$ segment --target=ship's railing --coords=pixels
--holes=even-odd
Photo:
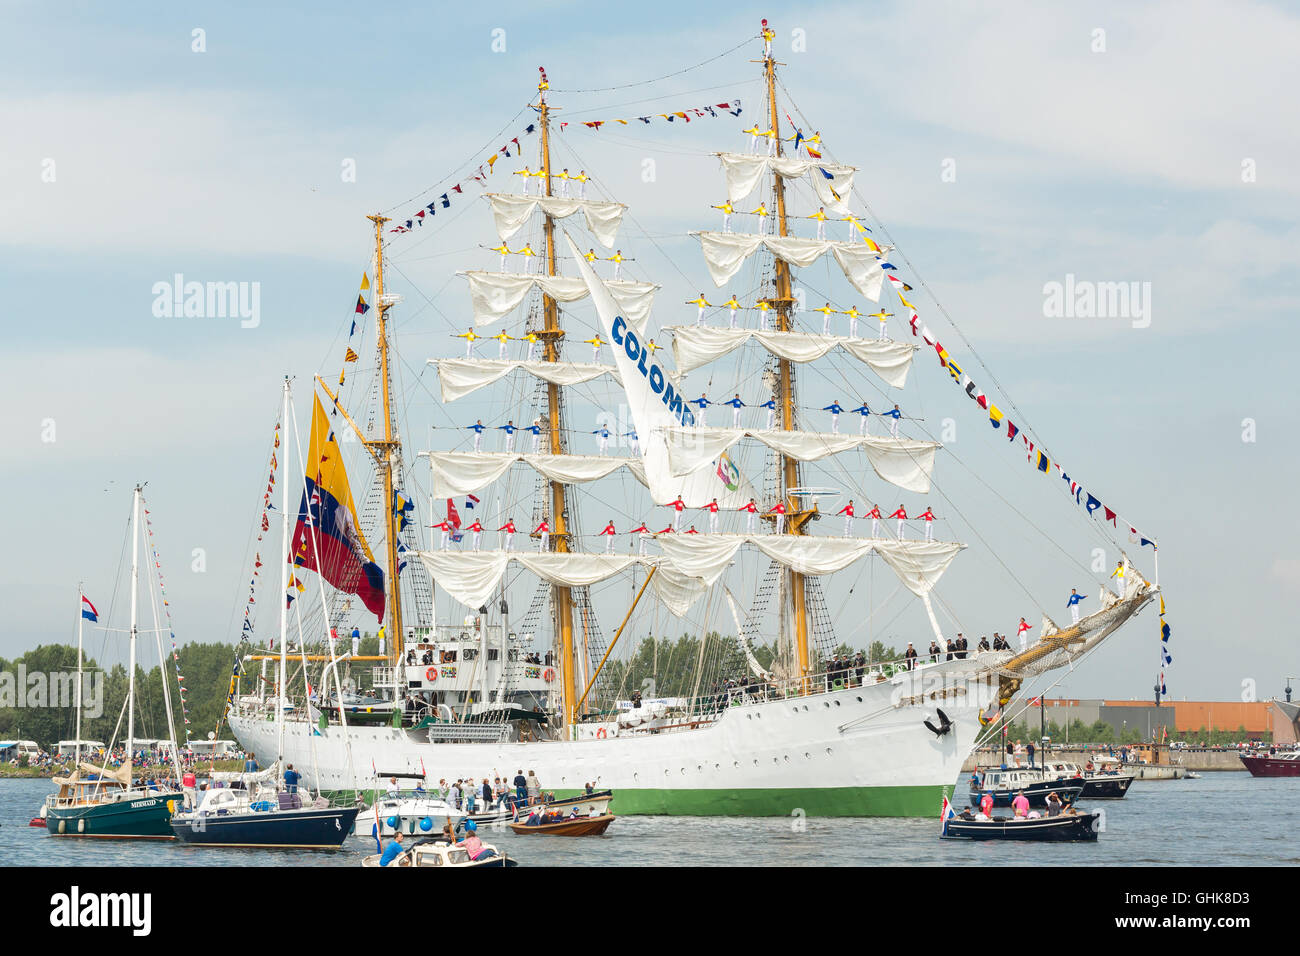
[[[932,664],[928,659],[903,660],[867,663],[822,671],[803,678],[796,677],[765,680],[754,677],[744,684],[729,682],[709,693],[692,698],[681,699],[666,709],[661,718],[627,729],[631,733],[653,731],[660,732],[696,728],[715,719],[729,709],[766,702],[810,697],[883,682],[910,670],[921,670]]]

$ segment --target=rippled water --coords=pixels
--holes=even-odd
[[[528,865],[974,865],[1297,865],[1300,853],[1290,822],[1300,790],[1300,779],[1257,779],[1244,772],[1207,773],[1200,780],[1136,781],[1125,800],[1092,802],[1091,808],[1105,808],[1105,830],[1096,844],[971,843],[939,840],[938,807],[933,820],[739,818],[630,816],[618,818],[604,836],[580,838],[524,836],[484,828],[483,838]],[[372,836],[352,836],[337,852],[200,848],[171,843],[57,839],[27,824],[53,786],[46,780],[0,780],[0,865],[226,866],[281,865],[357,866],[362,856],[376,851]],[[962,778],[957,794],[965,794],[966,777]]]

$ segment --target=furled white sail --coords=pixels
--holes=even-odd
[[[720,288],[739,272],[746,259],[761,247],[765,247],[777,257],[796,267],[806,267],[828,252],[832,254],[846,277],[859,292],[874,302],[878,302],[884,279],[881,255],[862,243],[800,238],[702,231],[694,234],[699,236],[704,256],[715,285]]]
[[[601,330],[609,336],[637,433],[642,436],[648,488],[656,504],[667,504],[680,497],[689,507],[702,507],[715,498],[722,507],[736,508],[757,495],[748,481],[724,453],[688,476],[674,477],[668,474],[667,450],[661,429],[666,426],[694,423],[694,418],[686,398],[675,388],[675,374],[665,357],[647,353],[636,330],[630,329],[615,300],[611,298],[612,284],[601,281],[580,254],[567,232],[566,239],[588,286],[601,321]]]
[[[619,574],[636,565],[648,567],[658,564],[659,570],[652,580],[652,586],[663,606],[676,616],[683,616],[707,589],[707,585],[654,558],[629,555],[549,552],[514,552],[422,551],[417,553],[441,590],[465,606],[475,608],[484,605],[496,591],[512,561],[552,584],[570,587],[590,586]]]
[[[963,545],[953,542],[915,542],[878,539],[814,537],[799,535],[694,535],[664,534],[657,537],[665,559],[681,573],[699,578],[711,586],[720,577],[743,545],[752,545],[765,555],[801,574],[818,575],[837,572],[874,551],[891,567],[905,586],[919,596],[928,592],[937,582]]]
[[[641,458],[574,455],[528,454],[497,452],[430,452],[432,487],[431,495],[435,498],[455,497],[477,492],[498,479],[516,462],[527,464],[550,480],[566,483],[584,483],[602,478],[625,466],[640,483],[646,484],[644,464]]]
[[[495,382],[516,369],[520,369],[548,382],[563,386],[582,384],[606,374],[619,381],[617,367],[596,364],[478,359],[430,359],[429,364],[435,365],[438,371],[443,403],[454,401]]]
[[[714,328],[706,326],[668,326],[674,337],[674,355],[681,372],[685,373],[710,363],[750,340],[756,341],[777,357],[800,363],[807,363],[821,358],[837,347],[870,367],[887,385],[900,388],[904,386],[916,347],[904,342],[819,335],[807,333]]]
[[[475,321],[478,325],[491,324],[517,307],[535,286],[557,301],[570,302],[584,298],[589,294],[586,284],[578,277],[472,271],[463,273],[468,279]],[[658,285],[630,280],[608,280],[606,286],[627,320],[639,331],[643,332]]]
[[[503,242],[512,238],[527,222],[534,211],[540,208],[544,213],[556,219],[561,219],[582,211],[588,229],[603,246],[612,249],[626,206],[620,203],[568,198],[489,193],[485,196],[490,200],[497,233]]]
[[[729,202],[739,202],[752,193],[769,169],[786,178],[797,178],[807,175],[823,206],[839,213],[847,212],[843,199],[849,195],[852,189],[855,167],[833,164],[817,160],[804,160],[788,157],[777,157],[724,152],[718,154],[725,173]]]
[[[756,440],[784,455],[802,461],[815,461],[827,456],[861,448],[879,477],[903,489],[918,493],[929,493],[937,443],[908,439],[796,431],[706,427],[670,427],[665,430],[670,471],[673,476],[688,474],[717,457],[747,436]]]

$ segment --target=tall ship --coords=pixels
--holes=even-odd
[[[586,194],[597,178],[556,165],[557,105],[543,70],[527,127],[502,150],[523,188],[484,193],[495,235],[479,265],[456,273],[468,286],[471,317],[436,328],[433,341],[462,340],[429,361],[440,386],[428,448],[408,453],[394,393],[393,311],[403,299],[387,290],[390,248],[463,194],[459,184],[409,219],[370,215],[375,244],[355,313],[376,338],[370,390],[344,385],[360,366],[351,334],[339,383],[318,378],[302,471],[278,478],[302,483],[286,602],[295,608],[300,642],[287,656],[311,676],[305,697],[288,695],[266,669],[284,650],[258,640],[251,578],[241,667],[232,681],[227,719],[236,738],[262,762],[291,761],[311,788],[338,795],[382,791],[385,774],[416,773],[429,780],[532,773],[561,798],[591,785],[613,790],[618,813],[711,815],[931,816],[951,793],[963,763],[1032,679],[1080,661],[1153,599],[1159,589],[1122,556],[1116,591],[1099,585],[1100,606],[1065,627],[1044,616],[1032,641],[881,660],[847,653],[839,630],[859,636],[875,605],[899,596],[918,604],[930,626],[908,644],[948,648],[933,589],[966,544],[934,536],[931,508],[918,518],[884,502],[929,493],[940,442],[907,435],[917,423],[900,411],[914,359],[936,345],[905,297],[911,290],[854,209],[854,167],[832,162],[820,136],[790,122],[765,20],[759,60],[765,101],[755,117],[733,102],[630,121],[748,123],[749,151],[714,153],[723,173],[713,228],[691,231],[716,291],[687,304],[685,321],[658,325],[651,315],[658,284],[623,274],[636,262],[619,236],[628,207]],[[633,634],[698,633],[688,684],[667,695],[651,684],[629,686],[625,654]],[[824,577],[879,574],[888,582],[835,612]],[[354,502],[343,459],[353,455],[374,474],[360,507]],[[351,633],[378,627],[379,653],[363,653]],[[495,417],[470,421],[456,404],[470,397]],[[938,346],[943,367],[957,379],[956,363]]]

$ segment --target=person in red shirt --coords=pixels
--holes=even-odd
[[[758,509],[755,501],[752,497],[747,504],[742,506],[736,510],[747,513],[746,526],[746,533],[750,534],[754,533],[756,517],[758,513]]]
[[[473,533],[472,546],[474,551],[479,552],[481,536],[483,529],[481,523],[476,519],[473,524],[466,529]]]
[[[440,548],[445,551],[447,548],[449,537],[452,527],[448,521],[445,519],[439,523],[430,526],[441,531],[441,535]]]
[[[643,521],[639,526],[631,530],[628,534],[635,534],[639,535],[639,555],[645,556],[645,546],[647,538],[651,533]]]
[[[782,534],[784,530],[784,524],[786,512],[786,506],[784,501],[779,501],[774,507],[769,510],[768,514],[776,514],[776,534]]]
[[[657,532],[655,533],[659,534],[674,533],[675,530],[673,526],[669,525]]]
[[[849,537],[851,529],[852,521],[855,517],[853,500],[851,498],[847,505],[838,512],[837,515],[844,515],[845,519],[843,537]]]
[[[692,523],[685,533],[688,534],[700,534],[694,527]]]
[[[878,537],[878,533],[879,523],[882,517],[880,510],[878,505],[874,505],[871,510],[866,516],[872,518],[872,529],[871,536],[873,539]]]
[[[900,541],[904,539],[904,522],[908,518],[904,506],[900,505],[900,507],[888,517],[898,519],[897,530],[897,536]]]
[[[512,519],[508,519],[504,525],[498,528],[498,532],[505,532],[503,551],[508,552],[512,551],[513,539],[516,532]]]
[[[682,513],[686,506],[680,495],[677,499],[667,505],[676,509],[676,514],[673,523],[673,532],[680,530],[680,522],[682,518]]]
[[[935,517],[931,509],[927,505],[927,509],[918,517],[926,522],[925,527],[925,540],[930,543],[933,539],[933,524]]]
[[[614,524],[611,519],[599,534],[601,535],[608,536],[606,551],[607,554],[611,552],[614,542],[614,537],[616,533]]]
[[[709,520],[709,532],[712,534],[717,532],[718,528],[718,522],[719,506],[716,497],[708,504],[703,506],[701,510],[705,510],[710,513]]]
[[[1031,626],[1026,623],[1024,616],[1019,621],[1018,635],[1020,646],[1022,652],[1026,650],[1028,640],[1027,633],[1031,630]]]
[[[545,552],[548,546],[550,529],[547,522],[543,520],[534,531],[533,534],[539,535],[539,552]]]

